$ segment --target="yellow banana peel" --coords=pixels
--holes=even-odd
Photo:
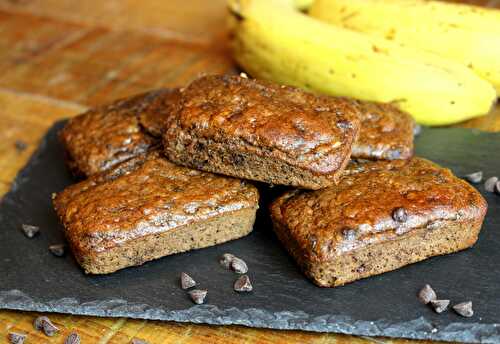
[[[232,15],[231,23],[233,55],[238,63],[252,76],[331,95],[344,96],[373,101],[392,102],[411,114],[418,122],[428,125],[443,125],[457,122],[487,113],[496,99],[496,92],[490,84],[462,65],[432,54],[409,48],[403,48],[393,42],[331,25],[310,17],[297,10],[293,0],[229,0],[228,4]]]
[[[369,34],[381,38],[387,38],[402,45],[428,51],[463,64],[493,84],[497,91],[500,92],[500,10],[485,8],[463,4],[448,3],[441,1],[407,0],[316,0],[310,9],[311,16],[341,27]]]

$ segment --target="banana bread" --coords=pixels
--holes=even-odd
[[[120,100],[108,105],[93,109],[71,119],[60,132],[60,140],[65,148],[67,164],[75,176],[86,177],[102,171],[107,170],[117,164],[138,154],[145,152],[161,143],[161,131],[164,126],[164,121],[170,114],[177,103],[179,92],[175,89],[161,89]]]
[[[64,227],[65,235],[76,259],[87,273],[100,274],[110,273],[126,267],[142,264],[147,261],[180,252],[214,245],[242,237],[251,232],[258,206],[258,193],[255,187],[237,179],[197,171],[172,164],[155,152],[142,154],[121,163],[111,170],[95,175],[79,183],[73,185],[54,196],[53,203],[56,211]]]
[[[413,153],[413,132],[415,124],[411,116],[390,104],[352,100],[358,105],[361,125],[358,140],[353,144],[352,153],[352,158],[376,160],[377,159],[389,160],[398,159],[408,159],[412,157]]]
[[[431,257],[450,253],[468,248],[476,242],[487,208],[486,202],[474,188],[464,181],[455,177],[450,171],[421,158],[413,158],[409,160],[401,160],[352,163],[347,167],[345,175],[336,186],[317,191],[295,191],[287,192],[270,205],[270,210],[276,234],[304,272],[317,286],[334,287],[363,278],[393,270]]]
[[[206,76],[194,81],[181,92],[180,108],[167,121],[167,127],[164,133],[164,149],[168,158],[178,164],[202,170],[274,184],[288,185],[311,189],[318,189],[334,184],[350,158],[352,144],[357,136],[359,124],[356,107],[349,100],[315,96],[295,88],[278,85],[237,76]]]

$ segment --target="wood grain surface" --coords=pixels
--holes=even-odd
[[[0,0],[0,196],[6,192],[15,176],[36,148],[40,138],[55,120],[75,115],[92,106],[161,86],[181,86],[203,73],[234,73],[236,69],[227,50],[224,0],[84,0]],[[133,338],[140,338],[153,343],[418,343],[414,341],[382,338],[365,338],[342,335],[256,329],[234,326],[209,326],[150,321],[72,316],[51,314],[50,318],[62,329],[59,335],[49,338],[34,330],[32,323],[37,314],[26,312],[0,311],[0,343],[7,343],[7,333],[14,331],[28,333],[27,343],[63,343],[66,335],[73,331],[79,332],[83,343],[128,343]],[[489,115],[460,124],[460,126],[500,132],[500,107],[496,106]],[[500,0],[486,1],[466,1],[492,6],[500,6]]]

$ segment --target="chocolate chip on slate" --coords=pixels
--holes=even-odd
[[[498,177],[494,176],[487,179],[484,184],[485,190],[489,192],[494,192],[495,186],[495,185],[498,181]]]
[[[131,344],[148,344],[148,342],[142,339],[134,338],[131,340]]]
[[[10,344],[23,344],[27,336],[26,334],[17,333],[13,332],[9,332],[11,333],[8,333],[8,339]]]
[[[196,283],[194,279],[186,273],[185,272],[181,272],[181,278],[180,276],[181,282],[181,288],[185,290],[193,287],[196,286]]]
[[[80,344],[81,340],[79,335],[75,332],[72,332],[65,340],[64,344]]]
[[[500,195],[500,181],[497,181],[495,184],[494,188],[494,192],[498,195]]]
[[[481,171],[476,171],[478,172],[471,173],[464,176],[465,179],[471,183],[476,184],[481,182],[483,177],[483,172]]]
[[[231,264],[231,262],[235,257],[235,256],[229,253],[224,253],[219,260],[219,263],[224,267],[227,269],[229,269]]]
[[[429,284],[427,284],[419,291],[418,296],[419,299],[422,303],[427,304],[432,301],[437,299],[437,296],[435,292]]]
[[[55,244],[49,246],[49,250],[54,256],[61,257],[65,255],[65,250],[66,252],[65,245],[63,244]]]
[[[26,237],[31,238],[32,238],[38,234],[40,229],[39,228],[38,226],[30,225],[26,224],[22,224],[21,228]]]
[[[413,135],[416,136],[420,135],[422,129],[421,125],[417,124],[416,123],[413,129]]]
[[[400,222],[404,222],[406,221],[408,216],[405,208],[401,207],[400,207],[393,209],[392,217],[395,221]]]
[[[20,152],[25,150],[27,147],[27,143],[21,140],[16,140],[14,145],[15,145],[16,150]]]
[[[466,301],[468,302],[464,302],[454,305],[453,308],[455,311],[455,312],[464,317],[472,317],[474,313],[472,307],[472,302],[470,301]]]
[[[450,302],[450,300],[432,300],[431,299],[430,304],[436,313],[441,313],[445,311],[448,307]]]
[[[247,275],[243,275],[237,279],[234,284],[234,290],[238,292],[248,292],[252,291],[253,287],[249,278]]]
[[[206,297],[208,291],[206,290],[202,290],[196,289],[188,292],[192,300],[195,304],[203,304]]]
[[[240,274],[244,274],[248,272],[248,268],[246,263],[241,259],[236,257],[234,257],[231,262],[230,264],[230,268],[235,272]]]

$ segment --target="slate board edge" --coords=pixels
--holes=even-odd
[[[0,309],[41,312],[46,312],[103,317],[125,317],[141,319],[183,322],[216,325],[240,325],[250,327],[291,330],[301,330],[315,332],[327,332],[367,336],[380,336],[397,338],[420,339],[447,341],[455,341],[473,343],[500,343],[500,323],[493,323],[483,324],[471,322],[458,322],[452,323],[434,333],[431,332],[434,327],[431,321],[421,317],[402,323],[395,323],[382,319],[374,321],[354,320],[344,315],[327,314],[322,316],[312,317],[304,312],[271,312],[253,308],[243,309],[232,308],[220,309],[214,305],[201,305],[182,310],[168,310],[161,308],[153,308],[146,304],[134,304],[122,299],[112,299],[81,303],[76,298],[68,298],[52,300],[44,303],[35,300],[24,294],[19,290],[0,290]],[[40,141],[39,145],[26,164],[17,175],[13,182],[9,191],[1,198],[0,202],[9,202],[10,195],[15,193],[25,182],[28,167],[38,164],[43,150],[47,143],[45,134]],[[497,133],[487,132],[476,129],[453,128],[448,130],[470,131],[477,134],[500,135]],[[63,119],[54,123],[47,132],[63,126],[67,119]],[[411,334],[407,334],[407,330],[413,330]]]
[[[26,175],[28,172],[28,167],[38,164],[39,161],[44,149],[47,144],[47,134],[56,128],[62,128],[67,120],[62,120],[56,122],[47,130],[45,134],[41,139],[36,149],[26,163],[18,173],[12,183],[9,191],[0,198],[0,202],[2,202],[9,199],[9,195],[14,193],[23,185],[26,180]]]
[[[226,309],[220,309],[214,305],[201,305],[182,310],[167,310],[163,308],[153,308],[146,304],[133,304],[121,299],[113,299],[89,302],[81,304],[76,298],[68,298],[53,300],[43,303],[37,302],[18,290],[0,291],[0,309],[59,313],[103,317],[125,317],[150,320],[157,320],[216,325],[241,325],[249,327],[278,329],[285,330],[302,330],[314,332],[328,332],[368,336],[379,336],[399,338],[436,340],[447,341],[464,341],[472,343],[498,343],[500,339],[500,324],[454,323],[432,333],[434,327],[431,322],[423,316],[408,322],[395,324],[382,319],[374,321],[353,320],[348,317],[341,315],[325,315],[312,318],[304,312],[270,312],[253,308],[245,309],[230,308]],[[414,332],[409,337],[407,332],[410,328]]]

